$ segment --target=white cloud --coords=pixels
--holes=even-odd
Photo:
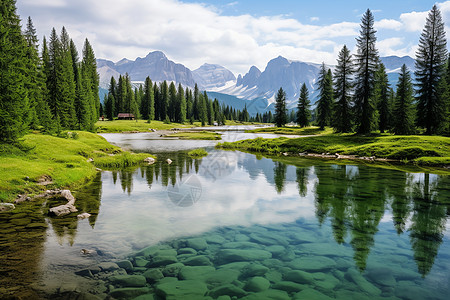
[[[318,17],[310,17],[310,21],[313,22],[319,21],[321,19]]]
[[[199,3],[185,3],[179,0],[128,0],[99,0],[95,1],[81,0],[75,2],[70,0],[40,1],[23,0],[17,3],[23,20],[30,14],[38,30],[39,38],[43,35],[49,36],[52,26],[59,31],[64,25],[80,49],[86,36],[95,49],[97,58],[105,58],[117,61],[124,57],[131,59],[144,56],[150,51],[161,50],[171,59],[184,64],[191,69],[195,69],[205,62],[221,64],[236,73],[245,73],[252,64],[263,70],[268,60],[282,54],[290,59],[333,64],[340,48],[344,44],[353,49],[359,30],[359,22],[342,22],[320,26],[312,23],[319,17],[313,17],[310,24],[302,23],[291,16],[284,15],[255,17],[247,14],[232,16],[225,15],[216,7]],[[403,32],[421,32],[428,12],[411,12],[402,14],[397,19],[383,19],[375,23],[376,29],[390,32],[395,36],[402,36]],[[395,54],[397,50],[402,49],[409,53],[413,46],[402,44],[391,45],[392,41],[381,42],[381,46],[386,48],[379,52]],[[445,19],[450,19],[450,1],[439,4]],[[383,38],[392,38],[392,34]],[[236,1],[227,4],[235,5]]]
[[[404,13],[400,15],[400,19],[403,23],[404,27],[407,31],[412,31],[421,32],[425,24],[426,19],[428,12],[414,12],[416,11],[408,13]]]
[[[383,29],[400,30],[403,26],[404,25],[400,22],[396,20],[392,19],[383,19],[379,21],[376,21],[374,25],[375,29]]]

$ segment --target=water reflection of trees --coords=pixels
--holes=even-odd
[[[360,270],[365,270],[367,259],[375,242],[374,238],[386,210],[392,212],[393,226],[398,235],[408,233],[419,273],[425,276],[430,272],[444,236],[446,221],[450,212],[450,180],[448,176],[441,176],[425,174],[412,174],[386,169],[339,165],[323,165],[313,167],[296,169],[298,190],[301,197],[306,196],[308,183],[316,178],[313,192],[315,201],[316,217],[321,225],[329,218],[335,241],[340,244],[345,243],[347,239],[354,251],[354,260]],[[275,162],[274,172],[275,188],[278,193],[282,191],[286,183],[286,164]]]
[[[114,171],[112,172],[114,185],[119,177],[120,183],[123,191],[129,194],[132,192],[133,186],[133,177],[136,172],[140,172],[141,177],[146,179],[148,187],[151,189],[155,182],[160,182],[165,187],[170,186],[175,186],[177,182],[181,182],[184,175],[188,174],[193,170],[198,173],[202,159],[193,159],[183,152],[174,152],[176,153],[164,154],[159,154],[155,163],[151,165],[142,167],[138,170],[134,168],[125,169]],[[167,157],[171,159],[173,163],[169,164],[166,161]]]

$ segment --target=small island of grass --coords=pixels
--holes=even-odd
[[[208,131],[181,131],[183,132],[179,132],[168,134],[167,133],[166,137],[176,137],[180,139],[189,140],[220,140],[222,135],[216,132]]]
[[[193,158],[200,158],[204,157],[208,155],[208,152],[202,148],[198,148],[200,149],[195,149],[188,152],[188,155]]]

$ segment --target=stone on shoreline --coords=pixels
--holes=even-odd
[[[15,208],[14,204],[10,203],[0,203],[0,211],[9,211],[15,209]]]

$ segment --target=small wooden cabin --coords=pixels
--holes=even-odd
[[[117,117],[119,121],[120,120],[134,120],[135,118],[134,114],[128,113],[119,113]]]

